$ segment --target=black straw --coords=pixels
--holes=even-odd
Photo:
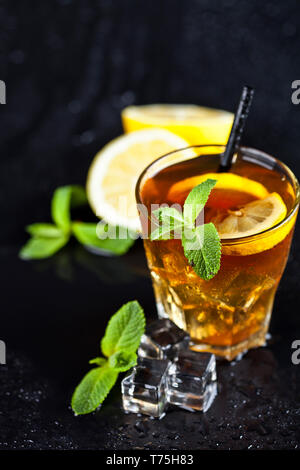
[[[232,127],[226,148],[224,152],[221,156],[219,170],[219,172],[225,172],[230,170],[232,163],[233,157],[236,152],[239,145],[244,128],[246,120],[248,116],[254,92],[253,88],[248,86],[244,86],[242,92],[240,100],[234,119]]]

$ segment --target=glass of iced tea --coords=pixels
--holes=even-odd
[[[143,233],[145,251],[152,279],[159,317],[169,318],[181,328],[189,332],[194,349],[211,352],[230,360],[251,348],[264,345],[269,325],[275,294],[287,261],[299,204],[299,186],[296,178],[286,165],[264,152],[251,148],[241,147],[235,156],[231,169],[226,173],[218,173],[220,158],[225,146],[212,145],[190,147],[167,154],[154,162],[143,171],[137,183],[136,195]],[[150,241],[149,236],[151,229],[151,212],[162,204],[181,208],[191,189],[208,178],[218,180],[204,209],[204,221],[214,223],[220,235],[222,248],[221,265],[219,272],[211,280],[203,280],[195,272],[185,256],[180,239]]]

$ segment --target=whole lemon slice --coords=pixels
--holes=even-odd
[[[223,243],[222,250],[223,254],[247,255],[261,252],[271,248],[281,242],[285,237],[291,228],[291,224],[289,222],[287,226],[279,227],[273,232],[263,234],[256,240],[251,240],[234,244],[234,239],[232,244],[226,245],[226,240],[231,239],[247,237],[261,233],[273,227],[283,220],[287,213],[287,208],[281,197],[278,193],[274,192],[263,199],[251,202],[235,210],[227,210],[227,215],[220,220],[219,216],[212,220],[216,227]]]
[[[261,199],[266,197],[269,193],[265,187],[260,183],[245,177],[232,173],[208,173],[199,175],[184,179],[174,184],[170,189],[167,196],[169,200],[175,201],[181,199],[181,194],[190,192],[197,185],[208,179],[218,180],[212,192],[212,196],[215,189],[235,191],[237,193],[246,193],[256,198]]]
[[[131,132],[140,129],[151,127],[158,127],[167,129],[188,140],[191,145],[218,144],[226,144],[231,128],[233,120],[233,114],[226,111],[194,105],[162,104],[151,104],[153,105],[135,106],[130,106],[124,109],[121,114],[123,125],[125,132]]]
[[[190,144],[182,138],[166,130],[153,128],[133,132],[129,134],[120,136],[109,143],[95,156],[88,173],[87,182],[87,194],[89,202],[95,214],[113,225],[119,225],[135,231],[140,231],[140,223],[135,200],[135,188],[137,180],[142,171],[152,162],[160,156],[177,149],[186,147]]]

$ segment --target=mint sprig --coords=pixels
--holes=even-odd
[[[89,248],[93,248],[100,251],[105,252],[112,253],[116,255],[121,255],[125,254],[134,243],[134,237],[132,233],[126,238],[122,238],[119,236],[120,228],[118,227],[114,227],[116,238],[110,238],[108,237],[104,239],[98,238],[103,234],[100,232],[106,232],[110,229],[108,224],[101,224],[78,222],[72,222],[72,233],[79,242],[83,245]]]
[[[26,231],[32,236],[21,249],[19,255],[24,260],[48,258],[53,255],[69,242],[71,236],[74,236],[79,242],[89,249],[116,255],[121,255],[127,252],[134,242],[134,238],[133,234],[128,232],[128,236],[124,238],[119,237],[120,227],[114,227],[117,236],[113,238],[99,238],[100,232],[104,232],[108,230],[108,224],[87,223],[79,221],[72,223],[71,216],[71,209],[87,204],[87,199],[85,191],[83,187],[79,185],[70,185],[57,188],[54,192],[51,203],[51,212],[53,223],[35,223],[26,227]]]
[[[136,352],[139,346],[142,335],[145,329],[145,319],[143,309],[137,301],[131,301],[122,306],[111,318],[107,326],[104,337],[101,342],[101,349],[103,354],[107,358],[99,357],[90,360],[89,362],[98,366],[87,373],[74,391],[71,402],[72,409],[76,415],[87,414],[95,410],[104,400],[115,383],[119,373],[126,371],[135,365],[137,361],[137,357]]]
[[[162,207],[152,212],[159,224],[158,227],[153,230],[150,236],[150,240],[166,240],[174,238],[181,238],[184,253],[190,265],[199,277],[205,280],[209,280],[216,275],[220,268],[221,248],[220,238],[216,229],[213,223],[197,225],[197,219],[203,210],[211,192],[217,181],[212,179],[208,179],[192,189],[185,201],[182,215],[176,208]]]
[[[83,187],[79,185],[67,185],[69,186],[58,187],[54,192],[51,203],[51,213],[54,223],[66,233],[70,233],[71,229],[71,223],[70,208],[78,207],[87,204],[87,199],[85,191]]]

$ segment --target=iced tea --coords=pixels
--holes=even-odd
[[[245,177],[259,183],[270,193],[277,192],[286,205],[287,213],[283,221],[270,229],[247,237],[222,240],[221,268],[215,277],[207,281],[202,279],[196,274],[184,255],[181,240],[152,241],[144,239],[145,250],[153,284],[159,316],[163,317],[167,316],[179,326],[189,332],[195,349],[213,352],[230,360],[250,348],[264,345],[269,324],[275,293],[287,261],[299,202],[299,192],[297,180],[287,167],[272,157],[253,149],[241,148],[231,169],[231,173]],[[141,176],[137,188],[137,202],[146,205],[148,212],[147,220],[141,215],[144,232],[150,231],[151,204],[178,204],[182,206],[191,188],[186,182],[195,180],[194,176],[217,173],[222,146],[192,148],[178,151],[161,158],[148,167]],[[246,189],[225,187],[213,189],[204,210],[205,222],[214,221],[224,213],[238,210],[238,208],[258,198]]]

